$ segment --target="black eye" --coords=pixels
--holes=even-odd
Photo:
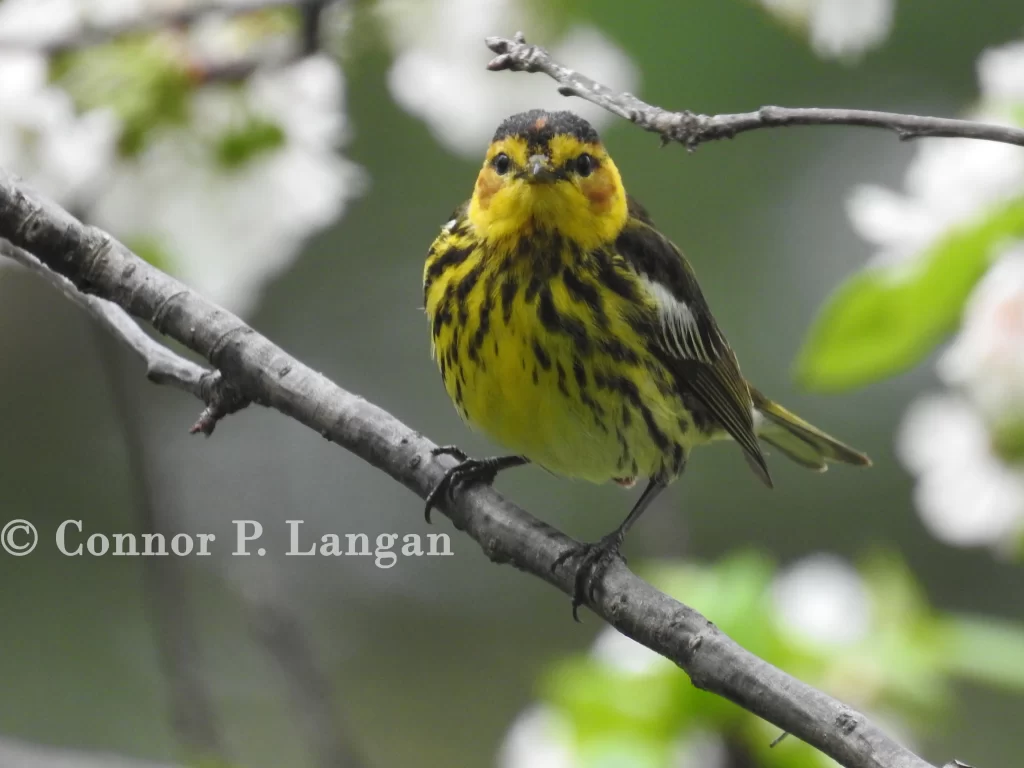
[[[590,175],[594,166],[594,162],[591,155],[584,153],[577,157],[575,162],[576,166],[576,170],[579,175],[585,177]]]
[[[504,153],[500,153],[495,156],[492,162],[494,169],[499,175],[503,175],[507,173],[511,166],[511,161],[508,155]]]

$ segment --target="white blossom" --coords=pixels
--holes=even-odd
[[[497,765],[501,768],[573,768],[577,765],[571,723],[550,706],[534,705],[520,714],[511,726],[499,751]],[[661,668],[672,666],[670,662],[644,646],[609,627],[599,634],[591,650],[592,656],[604,665],[628,675],[644,675]],[[680,744],[680,755],[713,754],[713,744],[706,744],[704,739]],[[681,761],[680,766],[689,765]],[[708,766],[716,764],[709,761]]]
[[[519,714],[509,730],[499,750],[496,762],[498,768],[575,768],[571,725],[552,707],[535,705]]]
[[[905,193],[898,193],[878,186],[862,186],[855,191],[848,203],[848,211],[855,230],[878,249],[876,263],[890,263],[905,261],[924,252],[951,229],[971,223],[999,205],[1024,196],[1024,155],[1018,147],[1001,143],[966,139],[921,142],[906,174]],[[1013,101],[1024,107],[1024,43],[1015,43],[984,52],[979,60],[978,74],[982,95],[982,106],[971,116],[977,119],[1006,124],[1011,122]]]
[[[77,114],[71,99],[64,91],[47,83],[47,59],[34,52],[0,52],[0,166],[29,180],[35,188],[72,208],[90,192],[96,177],[112,161],[118,123],[109,110],[94,110],[82,115]]]
[[[0,5],[0,41],[8,41],[26,44],[26,48],[71,35],[80,29],[82,22],[82,5],[80,0],[1,0]]]
[[[1007,422],[1024,424],[1024,242],[1018,242],[1007,248],[974,290],[965,309],[961,330],[951,346],[942,356],[938,365],[939,373],[948,384],[960,388],[978,410],[983,421],[994,429]]]
[[[598,635],[591,652],[594,657],[609,667],[633,675],[643,675],[656,670],[669,662],[653,651],[609,626]]]
[[[524,0],[435,0],[426,3],[415,0],[381,0],[378,6],[397,56],[387,78],[393,98],[407,111],[425,121],[438,141],[455,154],[477,159],[499,123],[508,115],[534,108],[574,110],[599,129],[613,119],[611,114],[580,99],[569,101],[558,93],[550,79],[489,72],[485,66],[491,55],[482,40],[497,30],[532,29],[536,36],[539,19],[529,19]],[[548,46],[554,56],[617,90],[636,91],[640,76],[629,57],[594,26],[575,24],[561,38]]]
[[[202,4],[206,0],[0,0],[0,42],[10,41],[30,46],[43,47],[56,41],[64,40],[84,31],[88,27],[100,27],[126,23],[156,12],[170,12]]]
[[[904,419],[897,445],[902,462],[916,475],[915,501],[924,524],[935,537],[946,543],[957,546],[973,546],[986,545],[1001,549],[1014,546],[1024,531],[1024,471],[1007,465],[992,450],[991,435],[976,409],[964,399],[947,394],[924,397],[913,405]]]
[[[731,763],[728,747],[722,735],[713,731],[695,729],[689,731],[686,736],[678,741],[669,760],[669,768],[727,768]]]
[[[148,18],[155,14],[164,14],[211,5],[210,0],[0,0],[0,41],[12,41],[40,46],[71,37],[89,27],[101,27],[125,24]],[[221,6],[237,5],[242,6],[252,5],[252,0],[218,0],[217,4]]]
[[[871,618],[871,600],[862,578],[848,562],[834,555],[816,554],[805,558],[789,566],[776,577],[772,589],[776,617],[782,632],[803,643],[824,646],[849,646],[864,638],[870,632]]]
[[[945,382],[962,393],[956,396],[930,397],[916,403],[905,419],[899,441],[901,459],[917,478],[915,497],[922,519],[935,537],[957,546],[991,545],[998,550],[1011,549],[1024,533],[1024,466],[1011,457],[1000,456],[994,441],[1001,430],[1024,430],[1024,242],[1008,247],[973,292],[965,310],[961,331],[939,361],[938,370]]]
[[[289,66],[259,70],[240,87],[209,85],[187,94],[189,123],[151,126],[138,153],[123,157],[116,151],[122,124],[109,108],[78,113],[70,93],[48,82],[48,60],[31,47],[66,38],[92,25],[121,23],[156,12],[172,11],[195,5],[198,0],[3,0],[0,4],[0,38],[26,44],[0,56],[0,165],[24,177],[31,185],[130,244],[144,245],[166,259],[160,264],[215,301],[241,313],[251,310],[265,284],[294,261],[307,237],[333,222],[364,185],[361,171],[337,153],[345,137],[343,80],[339,64],[324,55],[307,58]],[[207,66],[258,55],[277,62],[288,35],[258,36],[223,14],[208,14],[184,32],[166,32],[159,42],[182,55],[182,67],[197,62]],[[255,121],[262,121],[270,132],[279,130],[281,139],[232,163],[217,155],[218,144],[228,133],[243,131]]]
[[[958,546],[992,545],[998,548],[1014,547],[1024,525],[1024,467],[1014,466],[1014,457],[999,454],[1000,437],[1024,429],[1024,243],[994,243],[993,265],[974,290],[963,313],[962,330],[938,363],[939,375],[956,393],[919,400],[906,416],[898,442],[901,459],[916,477],[915,501],[925,525],[939,539]],[[973,140],[922,142],[907,172],[905,193],[874,187],[862,187],[848,201],[853,227],[878,249],[875,262],[913,266],[916,259],[953,230],[978,222],[1000,207],[1024,198],[1024,155],[1016,146]],[[981,98],[971,117],[1002,124],[1019,122],[1024,100],[1024,41],[986,50],[976,64]]]
[[[985,99],[997,107],[1003,103],[1024,104],[1024,41],[1018,41],[982,52],[977,67],[981,89]]]
[[[286,68],[257,73],[245,85],[241,97],[230,88],[202,90],[194,99],[195,125],[165,129],[151,139],[139,157],[121,162],[111,171],[107,186],[91,211],[96,223],[126,239],[154,240],[171,260],[176,275],[214,301],[242,314],[251,309],[263,285],[293,262],[308,235],[336,220],[348,200],[362,191],[363,177],[359,169],[335,152],[344,135],[342,114],[343,80],[336,62],[319,55]],[[217,164],[201,134],[214,137],[240,118],[254,115],[276,123],[284,130],[284,145],[253,158],[235,169]]]
[[[965,139],[951,139],[921,144],[906,173],[906,194],[899,194],[878,186],[862,186],[855,191],[848,202],[848,212],[855,229],[867,240],[878,248],[876,263],[897,263],[923,253],[953,228],[973,222],[998,205],[1024,195],[1024,156],[1019,147],[1000,143]]]
[[[889,35],[893,22],[895,0],[760,0],[761,4],[771,12],[784,20],[807,30],[813,48],[821,57],[852,59],[881,44]]]

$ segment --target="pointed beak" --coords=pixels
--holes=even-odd
[[[548,158],[542,154],[537,154],[532,156],[528,159],[527,166],[527,181],[531,183],[548,183],[555,180],[556,176],[550,167]]]

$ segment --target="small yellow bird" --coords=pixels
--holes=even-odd
[[[737,442],[753,471],[770,488],[772,484],[758,437],[806,467],[824,472],[828,460],[869,466],[869,459],[772,402],[743,378],[736,358],[711,313],[689,263],[626,192],[620,174],[592,126],[572,112],[535,110],[506,118],[495,132],[470,200],[456,210],[428,251],[424,274],[425,308],[432,327],[432,348],[447,391],[464,419],[515,454],[475,461],[451,445],[436,450],[461,459],[427,498],[426,516],[440,495],[472,482],[491,482],[499,470],[532,462],[562,476],[632,486],[640,476],[649,479],[645,490],[621,525],[598,542],[568,551],[557,562],[579,555],[573,610],[590,594],[597,574],[618,551],[627,531],[661,490],[682,474],[692,447],[727,436]]]

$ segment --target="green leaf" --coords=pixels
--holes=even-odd
[[[974,224],[954,230],[913,263],[869,268],[853,276],[829,299],[811,329],[796,363],[796,377],[806,387],[821,391],[838,391],[870,383],[906,371],[926,356],[956,327],[969,294],[988,267],[994,250],[1002,241],[1024,236],[1024,200],[1016,200]]]
[[[992,428],[992,445],[994,452],[1009,464],[1024,467],[1024,415],[1014,415]]]
[[[174,262],[157,238],[150,236],[141,235],[125,239],[124,244],[142,259],[161,270],[175,275]]]
[[[272,151],[283,145],[286,137],[282,128],[277,124],[258,117],[252,117],[244,124],[220,136],[216,146],[216,154],[217,162],[226,169],[235,169],[240,167],[261,154]]]
[[[689,704],[688,699],[693,690],[684,676],[675,666],[668,662],[661,668],[642,674],[633,674],[608,667],[592,657],[574,657],[560,663],[547,677],[544,683],[544,698],[570,718],[578,742],[582,744],[592,740],[605,739],[614,734],[642,735],[645,740],[667,741],[676,734]]]
[[[869,592],[873,599],[873,621],[877,626],[892,627],[902,627],[912,623],[930,619],[931,613],[926,596],[904,559],[892,550],[883,549],[874,551],[863,558],[859,568]]]
[[[750,754],[750,764],[765,768],[837,768],[837,764],[818,750],[794,737],[790,736],[777,743],[774,741],[782,734],[777,727],[756,717],[751,717],[739,734]]]
[[[701,567],[668,563],[654,563],[641,569],[641,574],[659,589],[699,611],[745,648],[762,657],[769,656],[778,650],[771,628],[772,605],[767,593],[773,578],[776,566],[772,560],[755,551],[746,550],[726,556],[712,567]]]
[[[964,615],[955,615],[942,620],[942,652],[940,662],[949,673],[978,682],[1014,692],[1024,691],[1024,624],[998,618]]]
[[[183,125],[189,119],[189,101],[193,85],[177,51],[164,41],[157,38],[142,35],[127,37],[99,46],[72,51],[55,57],[50,66],[50,80],[66,89],[80,111],[103,108],[112,109],[122,121],[122,132],[118,142],[119,153],[124,157],[135,157],[143,148],[152,131],[162,125]]]
[[[670,758],[670,743],[666,741],[651,741],[635,735],[617,733],[600,737],[579,747],[576,764],[583,768],[620,768],[625,765],[631,768],[665,768]]]

